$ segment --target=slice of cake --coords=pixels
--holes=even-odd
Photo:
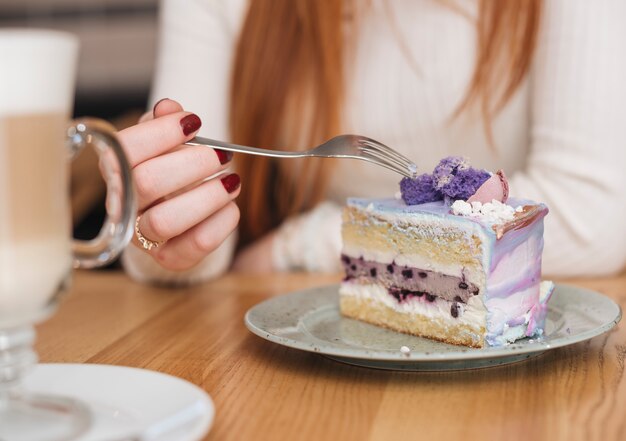
[[[542,335],[547,303],[553,288],[552,282],[541,283],[541,257],[543,246],[543,219],[549,209],[544,205],[521,199],[508,199],[508,187],[503,172],[491,174],[485,171],[472,169],[462,158],[446,158],[432,174],[402,181],[402,199],[350,199],[344,213],[342,232],[344,246],[342,258],[346,274],[340,289],[340,308],[343,315],[394,330],[454,344],[476,347],[503,345],[521,338]]]

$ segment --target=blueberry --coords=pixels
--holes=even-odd
[[[356,271],[357,268],[356,265],[352,264],[350,267],[350,268],[352,271]]]
[[[402,275],[406,278],[409,279],[413,278],[413,271],[411,269],[407,269],[402,271]]]
[[[466,289],[468,288],[468,284],[464,282],[460,282],[458,285],[458,287],[462,289]]]
[[[427,277],[427,273],[425,272],[419,272],[418,274],[420,278],[425,278]]]
[[[474,287],[476,288],[473,288],[471,292],[472,292],[473,295],[478,295],[480,291],[478,287]]]
[[[377,272],[376,268],[371,268],[370,271],[370,275],[375,278],[377,276]]]
[[[392,287],[393,288],[389,288],[388,291],[396,300],[400,301],[401,299],[401,292],[399,289]]]
[[[462,302],[463,301],[461,297],[459,296],[455,296],[454,300],[458,302]]]
[[[430,302],[434,302],[436,298],[436,296],[431,294],[426,293],[425,296],[426,296],[426,300]]]
[[[388,266],[387,264],[387,271],[392,274],[394,273],[394,269],[393,265],[389,264]]]
[[[342,260],[345,264],[350,264],[351,260],[348,256],[344,255],[343,254],[341,258]]]
[[[457,303],[453,303],[451,306],[451,313],[452,317],[457,318],[459,314],[459,306]]]

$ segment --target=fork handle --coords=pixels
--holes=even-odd
[[[312,156],[307,152],[288,152],[264,149],[253,147],[239,145],[217,140],[196,136],[184,144],[191,146],[207,146],[209,147],[232,152],[252,154],[253,155],[265,156],[281,158],[294,158]]]

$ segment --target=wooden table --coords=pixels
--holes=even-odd
[[[77,272],[73,291],[53,318],[39,327],[38,351],[43,362],[101,363],[148,368],[181,377],[207,390],[216,403],[217,415],[208,440],[440,440],[626,440],[626,381],[623,374],[626,351],[626,330],[623,324],[607,335],[510,366],[451,373],[406,373],[371,370],[337,363],[318,355],[292,350],[265,341],[249,333],[242,322],[246,309],[269,297],[292,290],[336,281],[336,277],[309,275],[279,275],[268,277],[230,275],[211,283],[191,289],[174,290],[160,289],[133,283],[123,274],[114,272]],[[567,281],[606,293],[626,308],[626,275],[611,278]]]

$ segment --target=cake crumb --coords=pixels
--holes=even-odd
[[[410,355],[411,351],[411,349],[410,348],[406,346],[402,346],[400,349],[400,350],[402,353],[402,354],[407,356]]]

